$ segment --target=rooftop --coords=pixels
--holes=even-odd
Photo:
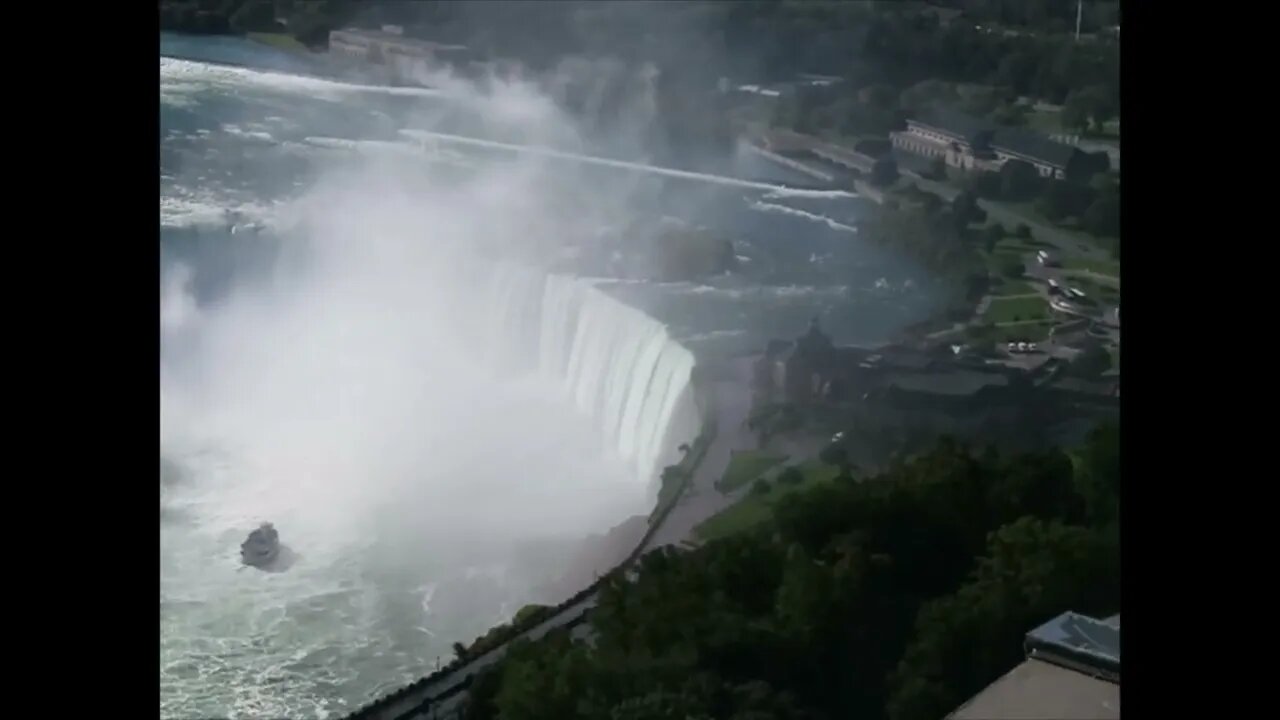
[[[939,109],[928,113],[919,118],[913,118],[909,121],[926,126],[961,139],[972,145],[984,144],[989,138],[994,128],[984,120],[962,113],[946,109]]]
[[[961,139],[973,146],[989,145],[990,147],[1043,162],[1064,169],[1070,160],[1078,151],[1075,147],[1054,141],[1042,134],[1025,128],[997,126],[985,120],[949,109],[938,109],[918,118],[912,118],[910,122],[929,127]]]
[[[1067,611],[1027,633],[1025,643],[1027,659],[972,698],[949,716],[948,720],[1116,720],[1120,717],[1120,626],[1118,613],[1104,621]]]
[[[1029,656],[1073,668],[1080,672],[1096,675],[1118,683],[1120,670],[1120,632],[1117,615],[1115,625],[1072,612],[1066,612],[1043,624],[1027,634],[1025,644]]]
[[[990,142],[990,147],[1041,161],[1056,167],[1065,169],[1069,161],[1078,151],[1075,147],[1054,141],[1043,135],[1023,128],[1001,127],[995,130]]]
[[[903,391],[941,395],[962,396],[971,395],[987,387],[1003,387],[1008,385],[1008,378],[1001,374],[964,370],[951,370],[953,371],[926,374],[906,373],[896,373],[887,380],[886,385],[898,388]]]
[[[1110,720],[1120,718],[1120,685],[1035,659],[1029,659],[1019,665],[949,715],[948,720]]]

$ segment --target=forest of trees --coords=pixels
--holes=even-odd
[[[979,250],[990,243],[988,236],[973,225],[986,219],[985,212],[978,206],[972,193],[962,192],[948,206],[937,196],[908,185],[902,196],[904,203],[892,198],[882,205],[869,205],[859,223],[859,235],[869,241],[891,248],[912,258],[951,286],[952,296],[948,313],[958,320],[967,318],[972,314],[973,306],[986,290],[989,283],[988,270]]]
[[[720,718],[763,720],[843,718],[937,720],[1021,660],[1023,634],[1066,609],[1101,617],[1119,610],[1119,435],[1116,426],[1103,426],[1075,453],[1054,451],[1002,456],[991,450],[976,453],[945,439],[930,451],[872,478],[843,477],[779,501],[772,524],[756,532],[714,541],[693,551],[661,550],[643,557],[634,580],[617,578],[605,583],[592,619],[593,642],[573,642],[563,630],[536,641],[516,641],[503,661],[474,682],[467,716],[473,720]]]

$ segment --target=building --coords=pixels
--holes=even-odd
[[[891,142],[895,148],[929,159],[942,159],[951,167],[973,171],[999,171],[1009,160],[1021,160],[1033,166],[1042,177],[1063,179],[1082,162],[1087,162],[1087,155],[1078,148],[1053,141],[1046,136],[1021,128],[998,127],[980,119],[952,111],[938,111],[926,117],[908,119],[906,131],[891,132]]]
[[[788,401],[801,403],[820,398],[823,394],[834,359],[834,349],[831,339],[820,328],[816,316],[811,321],[805,334],[789,345],[780,347],[776,346],[774,376],[776,385]]]
[[[976,695],[948,716],[949,720],[1118,720],[1120,712],[1120,615],[1100,620],[1067,611],[1029,632],[1024,641],[1025,661]]]
[[[337,58],[389,68],[398,80],[410,79],[414,71],[433,70],[445,67],[460,67],[471,60],[467,46],[440,43],[404,36],[401,28],[394,26],[383,26],[382,30],[371,30],[350,28],[331,31],[329,39],[329,52]]]

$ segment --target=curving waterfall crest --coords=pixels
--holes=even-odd
[[[492,306],[486,308],[488,337],[499,340],[486,342],[488,359],[500,369],[535,372],[562,387],[578,410],[597,422],[605,438],[634,469],[639,479],[651,480],[662,466],[679,458],[673,445],[692,440],[701,428],[700,415],[690,382],[695,359],[691,352],[673,339],[664,324],[611,296],[590,279],[544,273],[532,268],[504,263],[490,269],[487,283]]]

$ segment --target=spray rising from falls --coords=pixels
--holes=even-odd
[[[500,264],[488,271],[488,353],[491,361],[511,369],[532,371],[563,387],[577,409],[598,424],[608,442],[644,481],[653,478],[660,468],[678,457],[672,445],[693,440],[702,424],[691,381],[695,359],[691,353],[672,338],[663,324],[611,296],[591,280],[552,274],[510,264]]]

